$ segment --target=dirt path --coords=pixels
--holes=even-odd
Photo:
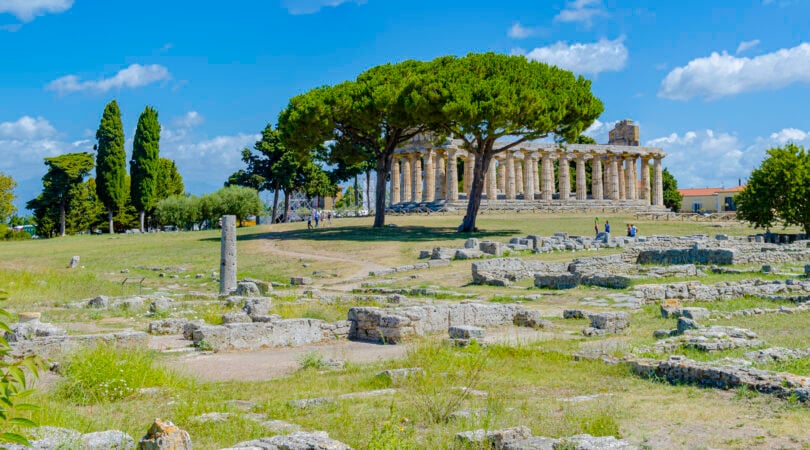
[[[280,378],[292,375],[300,366],[300,361],[304,355],[313,352],[317,353],[324,359],[332,359],[355,363],[370,363],[400,359],[406,357],[409,344],[393,345],[386,345],[364,342],[342,340],[323,344],[316,344],[299,347],[283,347],[244,352],[202,353],[194,352],[167,359],[164,363],[169,367],[194,377],[201,381],[259,381]],[[490,343],[508,343],[512,345],[522,342],[530,342],[555,338],[566,337],[556,333],[543,332],[527,328],[504,327],[497,329],[488,329],[488,335],[483,342]],[[153,342],[152,348],[162,349],[170,348],[173,338],[162,336],[160,342]],[[184,341],[174,338],[174,344],[187,345],[189,341]]]
[[[330,286],[334,286],[339,290],[350,290],[359,285],[359,280],[368,276],[369,271],[380,270],[387,267],[370,261],[348,258],[337,255],[331,255],[326,252],[310,253],[305,253],[282,249],[278,247],[278,240],[267,240],[261,243],[260,249],[269,253],[286,257],[321,261],[334,262],[359,266],[358,270],[349,277],[341,279],[336,283],[330,283]]]

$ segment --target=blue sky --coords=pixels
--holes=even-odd
[[[604,101],[605,112],[588,132],[602,144],[614,122],[629,117],[640,124],[642,144],[660,146],[670,155],[664,161],[683,187],[732,186],[761,162],[766,148],[792,141],[810,147],[810,0],[629,1],[607,0],[494,1],[360,0],[171,1],[105,2],[94,0],[0,0],[0,170],[18,180],[18,206],[39,193],[44,167],[42,157],[91,149],[104,105],[114,97],[121,106],[129,153],[137,117],[147,104],[158,109],[163,129],[160,154],[176,160],[190,192],[198,194],[218,189],[230,173],[240,168],[240,149],[251,145],[267,122],[273,122],[290,97],[316,86],[348,80],[369,67],[387,62],[489,51],[521,55],[561,66],[592,79],[594,93]]]

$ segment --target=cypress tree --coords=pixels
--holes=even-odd
[[[156,190],[160,168],[159,153],[160,126],[157,111],[151,107],[147,106],[140,116],[134,137],[132,158],[130,165],[131,188],[130,192],[132,204],[139,213],[139,224],[141,232],[145,231],[144,223],[145,211],[153,208],[156,198]]]
[[[126,156],[124,148],[124,135],[120,111],[117,102],[114,100],[106,105],[96,136],[98,143],[96,147],[97,152],[96,159],[96,190],[99,198],[107,209],[110,234],[114,233],[114,225],[113,220],[115,212],[121,209],[126,202],[127,191],[126,186]]]

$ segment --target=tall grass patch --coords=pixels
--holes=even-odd
[[[156,353],[147,349],[131,346],[120,346],[104,343],[80,349],[69,356],[65,365],[61,370],[65,378],[58,388],[58,392],[62,398],[78,405],[89,405],[114,402],[130,398],[138,394],[139,388],[158,387],[164,389],[183,387],[189,388],[191,384],[190,380],[156,364]]]

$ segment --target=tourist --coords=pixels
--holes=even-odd
[[[317,228],[319,223],[320,217],[319,211],[316,208],[314,211],[314,215],[315,227]]]
[[[308,229],[312,229],[313,228],[312,223],[312,216],[310,215],[311,216],[307,216],[307,225]]]
[[[597,237],[599,233],[598,218],[598,217],[596,217],[594,223],[595,234]]]
[[[627,237],[631,237],[631,224],[628,223],[626,229],[626,235]]]
[[[605,233],[609,235],[610,233],[610,226],[609,221],[606,220],[605,225]]]
[[[632,237],[636,237],[637,231],[637,227],[633,224],[631,224],[630,231],[630,236]]]
[[[331,210],[327,212],[327,225],[330,226],[331,226],[332,215],[332,211]]]

